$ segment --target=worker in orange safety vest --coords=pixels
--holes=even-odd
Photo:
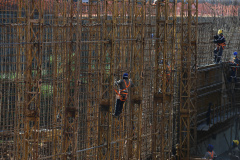
[[[213,150],[214,146],[213,148],[213,145],[209,144],[207,148],[207,152],[205,154],[204,159],[213,160],[215,160],[213,159],[217,157],[217,156],[215,152]]]
[[[124,73],[123,75],[123,79],[118,80],[120,81],[115,81],[115,85],[118,85],[119,86],[119,90],[116,90],[114,89],[117,95],[116,94],[116,98],[115,113],[112,115],[116,116],[119,116],[122,112],[123,106],[126,100],[127,100],[128,92],[128,88],[133,87],[134,85],[132,81],[130,80],[132,79],[128,79],[128,73]]]

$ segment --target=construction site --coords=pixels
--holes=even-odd
[[[212,144],[217,155],[217,160],[229,160],[228,156],[224,157],[232,146],[232,140],[240,140],[240,74],[237,67],[231,65],[236,52],[240,53],[240,0],[235,0],[0,0],[0,160],[120,160],[201,160],[207,151],[208,144]],[[116,99],[119,86],[115,85],[116,81],[122,79],[125,72],[135,85],[128,89],[127,99],[119,116],[114,116]],[[217,45],[214,41],[214,36],[218,34],[221,29],[226,43],[219,63],[214,62],[214,50]]]

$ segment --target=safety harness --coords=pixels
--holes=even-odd
[[[220,45],[223,49],[224,51],[224,48],[226,45],[225,41],[224,43],[218,43],[218,48]]]
[[[126,101],[128,93],[129,92],[123,92],[127,90],[127,89],[130,85],[130,79],[129,82],[128,86],[125,80],[124,81],[126,88],[122,89],[123,90],[118,91],[115,89],[114,89],[117,94],[120,98],[121,101]]]
[[[166,77],[167,75],[167,84],[169,82],[170,78],[171,70],[169,65],[167,65],[167,69],[168,69],[167,73]]]
[[[235,62],[235,57],[232,62],[234,64],[237,66],[238,66],[238,63]],[[237,71],[237,67],[232,67],[233,71]]]
[[[213,160],[214,153],[212,152],[214,151],[210,152],[208,150],[209,155],[210,153],[211,159],[209,160]]]
[[[221,43],[217,43],[218,47],[217,45],[218,51],[220,46],[223,48],[223,51],[225,46],[226,46],[226,43],[225,42]],[[222,41],[224,38],[224,36],[220,36],[222,37],[219,38],[217,39]]]

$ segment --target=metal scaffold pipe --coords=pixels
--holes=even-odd
[[[238,52],[240,39],[239,24],[239,4],[236,0],[229,2],[222,0],[215,1],[181,0],[128,0],[84,0],[15,0],[7,1],[0,0],[0,159],[88,159],[92,160],[101,159],[169,159],[173,158],[188,160],[194,154],[201,154],[194,148],[200,141],[205,140],[208,135],[202,136],[200,128],[219,131],[218,124],[228,124],[239,112],[239,76],[236,71],[240,66],[233,66],[233,52]],[[226,47],[223,52],[221,64],[213,64],[213,53],[215,46],[213,39],[219,29],[222,29],[226,40]],[[127,74],[132,85],[123,92],[124,84],[118,83]],[[115,115],[116,111],[122,112],[118,116]],[[127,95],[122,99],[123,94]]]

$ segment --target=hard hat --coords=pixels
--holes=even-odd
[[[214,145],[209,144],[207,148],[208,151],[212,152],[214,147],[212,146]]]
[[[237,140],[233,140],[233,143],[237,145],[238,146],[239,145],[239,141]]]
[[[223,30],[221,29],[219,29],[218,32],[219,35],[223,33]]]
[[[128,73],[124,73],[123,76],[123,78],[128,78]]]
[[[238,54],[236,51],[232,54],[235,56]]]

